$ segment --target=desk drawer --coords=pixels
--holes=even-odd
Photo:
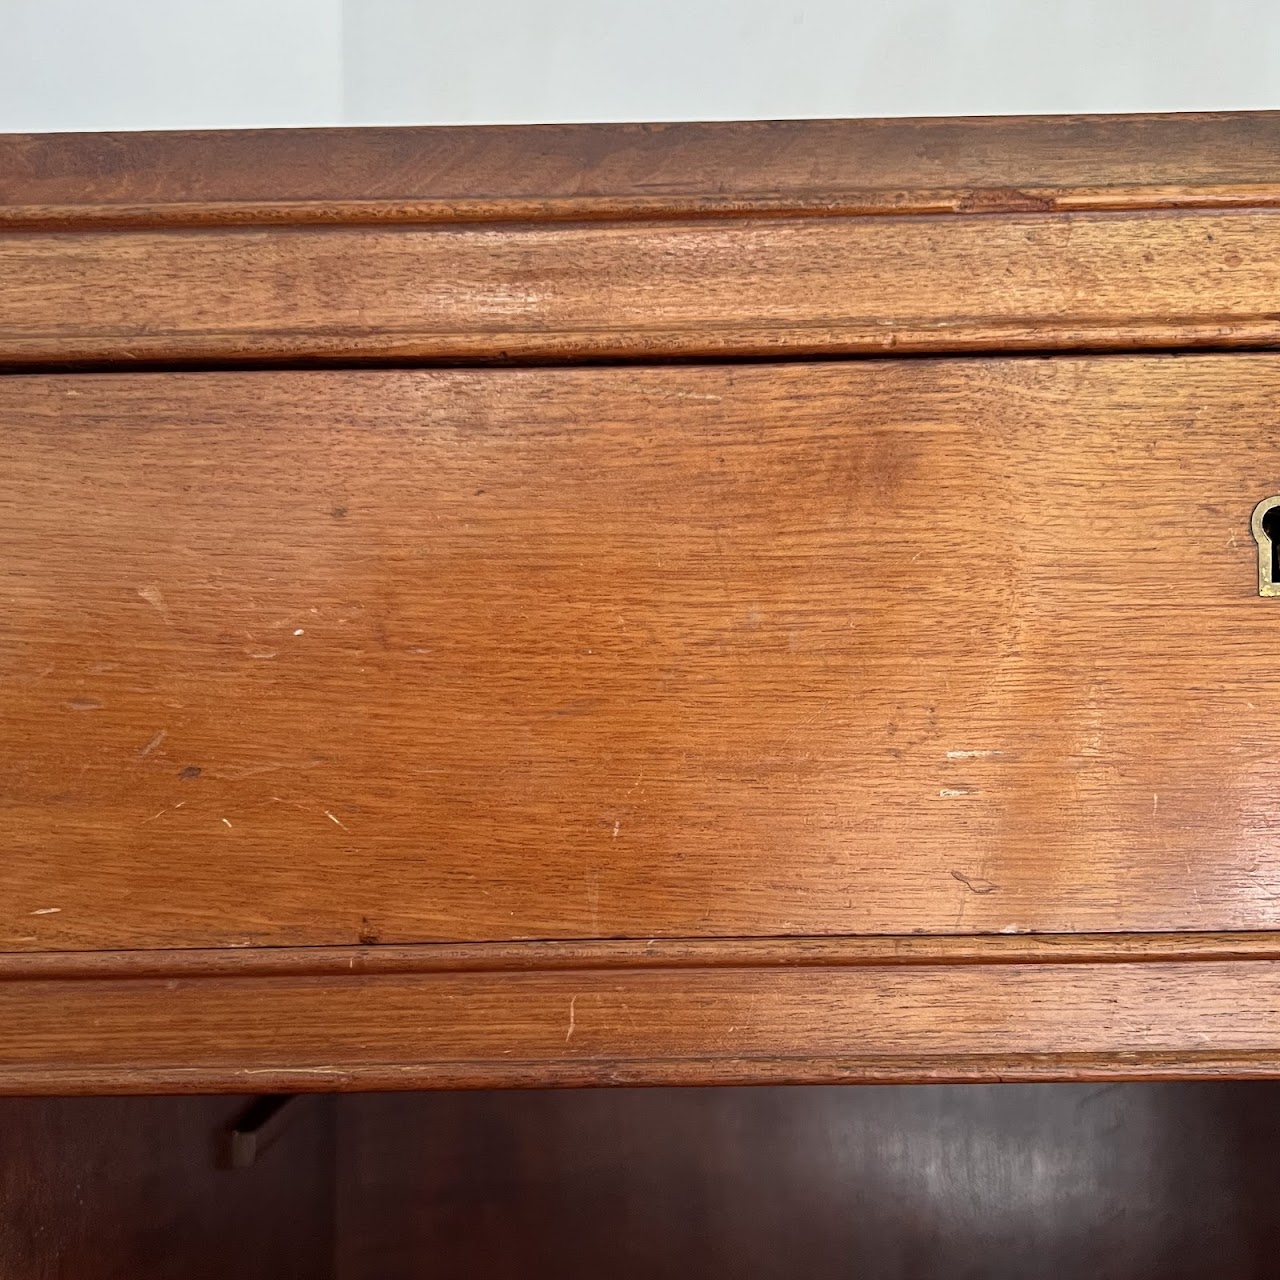
[[[1280,928],[1280,599],[1260,599],[1250,512],[1280,486],[1273,420],[1280,393],[1280,355],[912,360],[706,367],[40,375],[0,381],[6,480],[0,491],[0,838],[0,945],[15,950],[669,936],[1264,929]]]

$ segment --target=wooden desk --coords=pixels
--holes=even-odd
[[[0,493],[3,859],[0,881],[0,1087],[9,1092],[288,1089],[526,1083],[798,1081],[1272,1075],[1280,1058],[1279,681],[1273,651],[1280,600],[1260,597],[1251,512],[1280,487],[1270,422],[1279,394],[1280,116],[10,137],[0,140],[4,488]]]

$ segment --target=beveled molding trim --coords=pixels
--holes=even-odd
[[[983,1054],[925,1057],[690,1057],[672,1061],[643,1058],[600,1061],[560,1059],[549,1063],[502,1059],[482,1062],[382,1063],[357,1067],[341,1066],[247,1068],[167,1066],[143,1071],[126,1065],[95,1068],[53,1066],[34,1072],[10,1071],[0,1064],[0,1096],[49,1097],[154,1095],[163,1094],[392,1092],[432,1090],[785,1085],[1130,1082],[1213,1080],[1272,1080],[1280,1078],[1280,1049],[1257,1053],[1191,1052],[1110,1054]]]
[[[0,974],[0,1094],[311,1090],[598,1085],[1126,1079],[1280,1076],[1280,933],[610,941],[3,956]]]
[[[631,219],[809,215],[937,214],[1265,206],[1280,203],[1280,112],[1232,112],[1155,115],[1006,117],[631,124],[207,131],[160,133],[0,135],[0,229],[463,222],[477,220]]]
[[[591,939],[449,943],[21,952],[0,952],[0,981],[302,976],[314,977],[430,973],[505,973],[655,969],[754,969],[863,966],[1165,963],[1173,961],[1280,960],[1280,932],[1237,932],[919,935],[897,936],[796,936],[724,938]]]
[[[347,199],[335,204],[317,201],[197,202],[127,205],[0,206],[0,231],[138,230],[196,228],[406,225],[545,222],[728,220],[743,218],[914,216],[1048,212],[1071,213],[1280,207],[1280,184],[1260,183],[1216,186],[1009,187],[852,193],[846,196],[780,196],[761,191],[750,196],[568,197],[541,200],[505,199],[390,201]]]
[[[1241,348],[1280,346],[1280,209],[961,215],[945,220],[891,217],[372,227],[0,233],[0,275],[6,286],[0,319],[0,363],[13,368],[83,365],[136,369],[139,362],[246,366],[384,362],[481,364],[758,358],[958,352]]]
[[[1009,351],[1280,348],[1280,112],[1215,114],[99,134],[0,135],[0,276],[5,282],[0,368],[294,366],[331,363],[483,364],[821,357]]]

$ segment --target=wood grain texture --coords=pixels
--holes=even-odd
[[[592,1280],[602,1274],[629,1280],[681,1274],[720,1280],[1167,1280],[1258,1280],[1272,1274],[1280,1233],[1273,1197],[1280,1168],[1280,1087],[1267,1083],[1198,1082],[1186,1084],[931,1086],[926,1087],[485,1092],[349,1097],[339,1100],[338,1280],[431,1275],[442,1280]]]
[[[890,217],[404,227],[25,232],[1,236],[0,362],[16,367],[54,363],[332,361],[503,362],[1029,349],[1259,346],[1280,343],[1280,209],[1138,213],[959,215],[950,218]]]
[[[212,224],[550,217],[661,216],[800,211],[855,212],[1144,207],[1275,201],[1280,179],[1280,112],[1156,115],[453,128],[381,128],[0,136],[0,224],[19,226]]]
[[[1280,490],[1280,458],[1267,444],[1280,358],[1232,357],[951,361],[648,370],[151,375],[7,378],[0,386],[10,468],[0,503],[4,724],[0,934],[7,949],[40,950],[540,939],[1275,929],[1279,923],[1273,782],[1280,684],[1272,658],[1276,602],[1258,598],[1249,515],[1259,496]]]
[[[0,275],[7,285],[0,320],[0,365],[346,361],[513,362],[1021,349],[1229,348],[1280,344],[1274,301],[1280,281],[1280,112],[1190,116],[313,131],[0,137]]]
[[[1280,1075],[1280,961],[1201,962],[792,968],[420,973],[319,978],[302,976],[0,981],[0,1093],[304,1091],[560,1085],[1049,1079]]]
[[[829,937],[601,940],[483,943],[386,944],[346,946],[188,948],[179,950],[0,952],[0,980],[79,980],[219,977],[333,977],[436,973],[500,973],[674,969],[842,968],[859,966],[1054,965],[1280,960],[1280,934],[1237,931],[1228,933],[999,934]]]

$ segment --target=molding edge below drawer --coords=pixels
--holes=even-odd
[[[4,956],[0,960],[0,1093],[54,1094],[248,1090],[254,1091],[580,1085],[1171,1078],[1280,1075],[1280,935],[1245,934],[1024,937],[621,942]]]

